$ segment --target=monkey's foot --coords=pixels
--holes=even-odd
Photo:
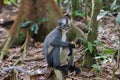
[[[71,72],[74,72],[75,70],[75,74],[80,74],[81,73],[80,68],[73,66],[71,66],[67,69]]]

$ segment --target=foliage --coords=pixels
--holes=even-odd
[[[48,20],[45,18],[40,18],[37,20],[38,21],[33,23],[32,21],[28,21],[24,22],[21,26],[21,28],[24,28],[29,27],[30,31],[34,33],[34,34],[38,34],[39,26],[40,24]]]
[[[113,0],[115,1],[111,4],[110,9],[111,10],[113,11],[118,9],[119,7],[120,9],[120,5],[117,5],[117,0]]]
[[[34,32],[34,34],[38,34],[38,32],[39,28],[37,27],[39,27],[37,23],[33,23],[30,27],[30,31]]]
[[[97,16],[97,20],[101,20],[100,19],[105,17],[107,15],[108,11],[101,10],[99,15]]]
[[[118,14],[115,20],[116,22],[116,24],[120,25],[120,12],[118,12]]]
[[[83,17],[85,16],[85,13],[82,11],[76,10],[78,11],[75,11],[72,13],[73,17],[78,17],[76,16]]]
[[[92,66],[95,71],[98,72],[100,71],[100,66],[96,65],[98,64],[93,64]]]
[[[72,0],[55,0],[58,4],[59,7],[60,5],[60,7],[63,11],[71,13],[69,14],[72,15],[73,18],[78,17],[84,17],[85,16],[85,12],[83,11],[85,11],[82,4],[86,4],[84,2],[84,0],[74,0],[76,1],[73,0],[74,2],[73,4]],[[75,8],[77,9],[74,9]]]
[[[118,51],[110,48],[103,48],[102,52],[98,53],[98,54],[95,58],[95,60],[98,62],[92,66],[96,71],[98,71],[102,68],[108,63],[111,63],[113,60],[113,58],[115,54],[115,53]]]
[[[120,4],[117,4],[117,0],[114,0],[110,7],[110,10],[106,11],[105,10],[101,10],[99,15],[97,16],[97,20],[101,20],[99,19],[103,18],[108,15],[109,16],[113,16],[117,14],[116,19],[115,20],[116,24],[120,25]]]
[[[8,4],[6,5],[14,3],[19,3],[21,1],[19,0],[4,0],[4,4]]]
[[[12,46],[13,47],[20,45],[22,45],[24,43],[25,39],[25,37],[26,37],[24,32],[20,31],[13,41]]]
[[[95,69],[96,72],[100,72],[98,71],[105,66],[108,62],[112,62],[113,58],[113,57],[117,51],[117,50],[111,48],[105,47],[100,51],[102,52],[98,53],[97,54],[94,59],[95,59],[97,63],[92,65],[93,69]],[[81,38],[80,39],[83,43],[87,44],[87,46],[86,51],[87,49],[90,53],[91,55],[94,49],[93,48],[95,45],[96,47],[101,45],[104,46],[104,44],[97,40],[93,41],[93,43],[90,42],[85,39]]]
[[[87,44],[87,46],[86,50],[88,50],[92,55],[93,49],[93,45],[94,47],[96,43],[92,43],[85,39],[81,38],[80,39],[83,43]]]
[[[28,26],[32,21],[28,21],[24,22],[21,26],[21,28],[24,28]]]
[[[90,42],[88,42],[88,49],[91,54],[93,51],[93,44]]]

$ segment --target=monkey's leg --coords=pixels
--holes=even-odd
[[[63,72],[65,74],[69,73],[68,72],[67,66],[61,66],[60,57],[60,49],[56,47],[55,49],[54,47],[52,51],[51,49],[51,51],[47,57],[47,62],[49,67],[54,67],[54,68],[59,70]]]
[[[73,58],[73,54],[69,56],[68,57],[68,69],[70,72],[74,72],[74,70],[76,74],[80,74],[80,72],[81,72],[79,68],[74,66]]]
[[[58,66],[60,66],[60,48],[58,47],[54,47],[49,53],[47,57],[47,62],[49,67],[54,67],[54,68]]]

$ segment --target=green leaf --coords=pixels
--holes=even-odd
[[[100,68],[101,67],[96,64],[93,64],[92,67],[96,70],[94,71],[99,72]]]
[[[40,18],[36,21],[38,21],[38,24],[40,24],[48,20],[46,19],[48,18]]]
[[[75,16],[77,16],[84,17],[85,15],[83,13],[76,11],[75,12]]]
[[[113,11],[119,8],[120,6],[116,4],[117,0],[114,0],[114,1],[110,7],[110,10],[114,10]]]
[[[105,54],[112,54],[116,52],[116,50],[112,49],[104,49],[103,52]]]
[[[95,40],[93,41],[95,44],[99,44],[101,42],[99,40]]]
[[[98,13],[97,20],[101,20],[100,19],[105,17],[108,12],[108,11],[101,10],[100,13],[99,15]]]
[[[89,42],[87,40],[83,38],[78,38],[85,43]]]
[[[34,24],[30,26],[30,31],[34,31],[35,29]]]
[[[90,52],[91,54],[93,51],[93,44],[90,42],[88,42],[88,49]]]
[[[86,15],[81,11],[75,11],[71,14],[75,17],[78,16],[83,17]]]
[[[38,34],[38,32],[39,28],[37,24],[35,24],[35,28],[34,33],[37,34]]]
[[[7,5],[11,3],[9,0],[3,0],[3,3]]]
[[[23,28],[27,27],[31,22],[32,21],[28,21],[24,22],[21,26]]]
[[[34,32],[34,34],[38,34],[38,29],[39,31],[38,25],[39,24],[35,23],[30,27],[30,31]]]
[[[116,24],[120,25],[120,12],[118,12],[118,14],[115,20],[116,22]]]

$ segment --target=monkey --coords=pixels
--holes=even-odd
[[[43,49],[46,61],[47,61],[48,65],[48,67],[52,67],[56,69],[60,70],[66,73],[66,75],[68,71],[66,70],[71,69],[71,70],[75,68],[72,66],[73,62],[73,58],[72,51],[73,53],[73,48],[75,48],[75,45],[71,43],[66,41],[67,39],[66,33],[71,29],[71,28],[70,24],[71,25],[69,17],[65,16],[61,18],[58,20],[58,23],[55,29],[52,30],[46,37],[44,41],[44,45]],[[67,57],[69,57],[69,61],[68,59],[65,60],[68,60],[67,65],[62,65],[62,59],[64,63],[65,62],[62,57],[65,57],[64,55],[62,56],[62,54],[65,49],[68,49],[69,53],[68,52]]]

